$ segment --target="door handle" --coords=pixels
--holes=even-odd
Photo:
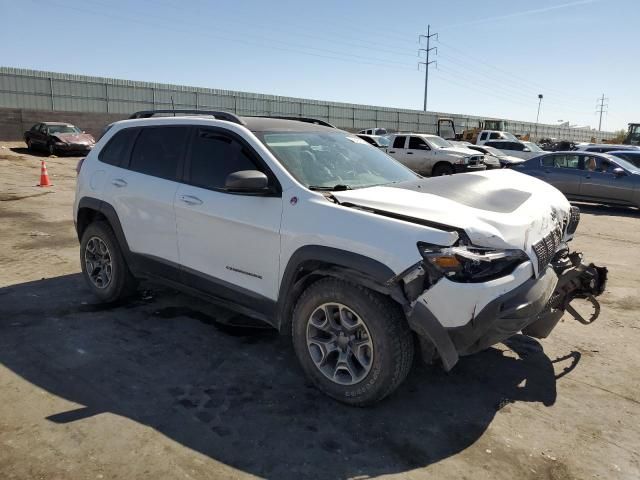
[[[589,175],[588,175],[584,178],[589,179],[592,177]]]
[[[413,152],[407,152],[407,154],[413,154]]]
[[[393,150],[390,150],[389,153],[397,153]]]
[[[124,179],[120,178],[117,178],[112,180],[112,184],[119,188],[127,186],[128,184]]]
[[[189,195],[182,195],[179,197],[181,201],[189,205],[200,205],[204,202],[203,201],[197,197]]]

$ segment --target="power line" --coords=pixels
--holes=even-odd
[[[297,45],[263,36],[251,34],[244,34],[244,36],[254,37],[261,43],[236,36],[232,37],[216,34],[212,34],[207,31],[194,30],[193,26],[200,26],[191,22],[182,22],[175,20],[168,21],[162,17],[146,14],[144,20],[130,15],[124,16],[83,8],[79,8],[50,1],[46,4],[93,15],[99,15],[121,21],[137,23],[157,28],[162,28],[192,34],[197,34],[211,38],[227,40],[233,43],[239,43],[251,46],[256,46],[318,57],[338,60],[368,65],[374,65],[412,70],[411,64],[400,62],[383,60],[375,57],[354,54],[303,45]],[[164,25],[149,21],[146,17],[155,18],[170,25]],[[175,28],[175,24],[184,24],[189,30]],[[307,50],[314,50],[321,53],[310,52]],[[279,44],[285,46],[274,45]]]
[[[421,41],[424,37],[427,42],[427,48],[420,48],[418,51],[418,56],[423,50],[426,54],[426,58],[425,62],[418,62],[418,69],[420,64],[425,65],[425,79],[424,100],[424,104],[423,109],[426,113],[427,109],[428,89],[428,84],[429,68],[432,63],[436,63],[437,66],[437,61],[429,61],[431,51],[435,50],[437,55],[437,47],[430,47],[430,41],[432,37],[437,37],[439,33],[430,33],[430,25],[428,25],[427,31],[427,35],[419,35],[418,38],[419,45]]]
[[[599,124],[598,131],[601,131],[602,119],[603,112],[604,113],[608,113],[608,104],[609,103],[605,104],[605,101],[609,101],[609,98],[606,98],[603,93],[601,98],[597,99],[598,104],[596,106],[596,113],[599,113]]]

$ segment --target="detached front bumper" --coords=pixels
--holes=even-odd
[[[499,296],[488,303],[478,312],[474,311],[468,322],[462,325],[448,328],[441,323],[431,310],[428,300],[420,296],[408,316],[409,325],[422,339],[423,349],[430,349],[428,353],[432,355],[434,346],[442,360],[445,369],[449,370],[457,363],[459,356],[469,355],[485,349],[508,338],[521,331],[525,334],[539,338],[546,338],[556,325],[566,310],[582,323],[592,323],[599,315],[599,306],[595,298],[603,292],[606,285],[607,268],[584,264],[579,253],[568,254],[553,262],[537,277],[532,277],[517,287]],[[576,298],[586,298],[595,306],[594,314],[586,321],[571,307],[570,302]]]

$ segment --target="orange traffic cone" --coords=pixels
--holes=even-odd
[[[41,171],[40,182],[39,186],[42,187],[46,187],[54,185],[50,182],[50,181],[47,170],[46,164],[44,160],[42,160],[41,163]]]

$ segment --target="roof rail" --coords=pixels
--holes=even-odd
[[[241,120],[238,116],[230,112],[223,111],[205,110],[183,109],[161,109],[159,110],[153,110],[139,111],[132,114],[128,119],[133,119],[150,118],[157,115],[164,114],[174,114],[172,115],[181,114],[200,116],[212,116],[217,119],[227,121],[241,125],[245,125],[245,122]]]
[[[284,116],[280,116],[266,115],[264,116],[260,115],[256,117],[264,118],[268,118],[288,120],[297,121],[314,124],[318,125],[337,129],[337,127],[330,123],[323,120],[312,118],[306,117]]]

